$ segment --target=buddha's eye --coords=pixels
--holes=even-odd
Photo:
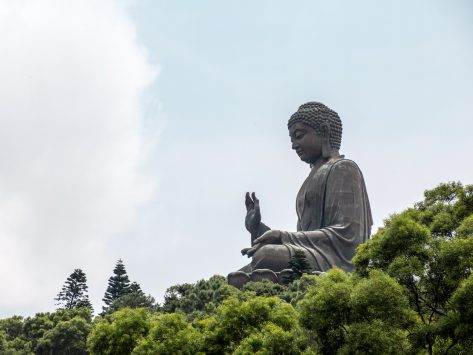
[[[299,140],[303,138],[306,135],[307,131],[301,129],[297,129],[289,136],[291,136],[291,140]]]

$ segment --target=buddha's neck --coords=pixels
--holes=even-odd
[[[336,151],[334,150],[329,158],[322,158],[322,157],[312,164],[310,164],[310,168],[315,171],[319,169],[319,168],[330,160],[334,158],[336,158],[340,157],[339,151],[337,149]]]

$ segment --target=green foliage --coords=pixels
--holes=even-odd
[[[399,279],[405,278],[409,279],[414,275],[419,275],[423,273],[423,264],[429,260],[429,250],[425,246],[431,244],[432,239],[428,228],[417,222],[411,217],[412,211],[408,209],[406,212],[395,216],[386,221],[385,227],[380,229],[367,243],[361,245],[358,249],[353,261],[356,267],[356,271],[363,276],[367,276],[370,269],[380,269],[396,273]],[[401,262],[403,267],[399,269],[397,264]],[[392,263],[397,266],[388,270]]]
[[[38,342],[35,353],[39,355],[57,354],[58,355],[84,355],[88,354],[86,344],[87,338],[93,326],[88,321],[83,318],[77,316],[67,321],[61,321],[53,328],[45,332],[42,338]]]
[[[113,301],[117,299],[125,294],[129,291],[130,286],[130,282],[124,266],[123,261],[119,259],[113,271],[114,275],[109,278],[108,282],[108,286],[104,296],[103,301],[107,306],[111,305]]]
[[[345,353],[378,353],[376,349],[380,346],[385,346],[399,352],[407,346],[407,341],[381,345],[376,343],[376,337],[362,336],[365,328],[370,329],[374,323],[387,338],[391,334],[407,334],[403,331],[415,325],[415,319],[413,313],[409,308],[409,304],[401,286],[393,279],[379,270],[371,272],[368,278],[360,278],[355,275],[348,275],[339,269],[332,269],[326,275],[321,275],[317,281],[317,287],[310,288],[306,296],[299,302],[300,322],[307,329],[313,331],[322,353],[329,354],[340,352]],[[392,348],[397,343],[400,347]]]
[[[317,282],[317,287],[310,288],[306,296],[299,302],[300,320],[303,327],[314,332],[322,352],[327,353],[335,353],[340,346],[344,342],[346,331],[343,327],[350,321],[350,296],[352,285],[347,275],[339,269],[334,269],[329,271],[326,275],[322,275]]]
[[[273,282],[268,280],[264,280],[256,282],[248,282],[242,287],[242,291],[247,294],[247,298],[256,296],[265,297],[280,297],[284,295],[287,291],[287,287]]]
[[[404,328],[414,325],[415,316],[410,309],[408,300],[401,285],[398,284],[395,279],[390,277],[380,270],[375,270],[370,273],[369,278],[365,279],[359,279],[353,276],[351,281],[354,285],[351,291],[349,305],[351,309],[351,317],[352,321],[358,322],[362,321],[367,322],[372,322],[376,320],[382,321],[393,326]]]
[[[233,353],[234,355],[255,354],[262,355],[283,354],[287,355],[314,354],[308,347],[307,339],[300,333],[293,331],[286,331],[277,325],[270,323],[266,323],[261,330],[243,339]]]
[[[224,277],[216,275],[207,280],[201,280],[194,284],[189,284],[177,285],[167,289],[164,298],[164,303],[161,311],[166,313],[181,312],[187,315],[189,319],[194,319],[214,312],[218,306],[228,297],[237,293],[237,289],[229,285]]]
[[[463,220],[461,224],[456,228],[455,233],[455,237],[458,238],[465,238],[472,237],[473,235],[473,215],[471,215]]]
[[[12,340],[21,336],[23,332],[23,317],[19,316],[13,316],[13,317],[5,319],[0,320],[0,330],[3,331],[6,340]]]
[[[446,183],[425,192],[425,199],[414,206],[386,220],[385,226],[376,233],[371,240],[359,247],[354,260],[357,275],[365,277],[373,270],[383,270],[399,282],[408,296],[410,308],[417,313],[419,323],[409,338],[416,352],[426,351],[431,354],[460,351],[463,345],[459,344],[460,336],[455,332],[461,332],[455,323],[465,311],[455,311],[453,298],[462,283],[472,275],[473,261],[473,185],[464,186],[460,183]]]
[[[342,355],[389,354],[394,355],[410,353],[410,345],[407,339],[409,333],[399,328],[391,327],[385,323],[379,320],[375,320],[371,322],[354,323],[347,327],[347,333],[345,341],[343,345],[337,353]]]
[[[0,334],[3,334],[6,342],[0,352],[2,354],[13,354],[17,355],[30,354],[87,354],[85,345],[86,339],[91,329],[91,311],[89,307],[70,310],[60,309],[52,313],[38,313],[33,317],[29,317],[25,319],[16,316],[6,319],[0,321]]]
[[[55,322],[52,320],[53,316],[49,313],[38,313],[33,317],[29,317],[25,319],[23,327],[23,333],[26,339],[30,340],[32,344],[32,348],[35,349],[38,341],[43,336],[46,331],[51,329],[55,326]],[[58,310],[59,313],[63,310]]]
[[[145,308],[153,312],[157,310],[159,306],[151,295],[145,295],[140,286],[137,282],[133,282],[130,284],[124,265],[121,259],[119,259],[114,270],[114,276],[109,278],[108,287],[103,300],[107,306],[103,307],[103,311],[100,316],[104,316],[113,313],[123,308]]]
[[[0,354],[5,355],[33,355],[31,343],[27,341],[21,337],[10,338],[3,330],[0,330]]]
[[[424,195],[425,197],[424,201],[416,204],[416,208],[421,212],[421,218],[420,222],[427,226],[431,229],[433,236],[452,237],[456,228],[458,228],[464,219],[473,214],[473,185],[464,186],[459,182],[442,183],[434,189],[425,191]]]
[[[281,285],[266,281],[248,283],[240,290],[228,285],[224,277],[216,276],[195,283],[172,286],[166,291],[164,305],[160,308],[151,296],[146,296],[138,283],[130,283],[122,262],[118,262],[107,288],[107,311],[92,323],[91,308],[77,308],[66,291],[59,294],[69,297],[63,304],[65,308],[52,313],[39,313],[32,317],[12,317],[0,321],[0,354],[12,355],[51,354],[136,354],[375,354],[471,354],[473,349],[473,187],[457,183],[447,183],[425,192],[425,200],[386,220],[383,227],[366,243],[360,245],[354,258],[355,270],[351,275],[335,268],[320,276],[304,274],[307,265],[294,259],[292,266],[302,276],[287,285]]]
[[[288,332],[298,328],[296,312],[292,306],[277,298],[266,298],[258,297],[245,301],[240,301],[235,296],[228,299],[219,307],[215,316],[209,319],[204,320],[201,324],[205,330],[205,335],[204,348],[206,354],[215,354],[232,353],[242,340],[258,332],[261,332],[266,325],[273,324],[278,327],[283,331]]]
[[[312,270],[312,268],[308,261],[306,256],[303,251],[297,250],[291,258],[288,264],[288,268],[292,270],[292,272],[287,278],[287,282],[291,282],[298,279],[302,277],[303,274],[310,273]]]
[[[88,348],[91,354],[102,355],[130,354],[139,342],[146,337],[150,328],[150,317],[148,312],[144,309],[136,309],[124,308],[107,317],[97,319],[95,326],[88,338],[87,343]]]
[[[283,295],[279,297],[291,304],[291,305],[296,306],[301,299],[303,299],[309,288],[316,287],[319,276],[315,275],[308,274],[304,274],[301,278],[296,280],[292,282],[286,286],[286,292],[282,294]]]
[[[33,317],[29,317],[25,319],[23,327],[23,334],[26,339],[31,342],[33,350],[36,350],[39,342],[47,332],[55,328],[59,323],[68,321],[76,317],[84,319],[86,322],[90,323],[92,317],[90,308],[86,307],[85,308],[73,309],[74,310],[59,309],[55,312],[51,313],[38,313]]]
[[[158,306],[154,298],[150,295],[146,295],[142,292],[130,292],[123,295],[117,299],[113,301],[111,305],[106,310],[105,314],[113,313],[123,308],[146,308],[151,312],[155,312],[158,310]]]
[[[128,292],[133,293],[144,295],[144,292],[142,290],[140,285],[136,282],[132,282],[129,287]]]
[[[243,292],[239,296],[240,299],[245,300],[258,296],[263,297],[277,297],[289,303],[294,306],[303,298],[309,287],[317,285],[316,284],[318,276],[314,275],[304,274],[298,279],[297,279],[286,285],[277,284],[268,280],[264,280],[256,282],[249,282],[244,285],[241,290]]]
[[[71,275],[67,279],[64,285],[61,290],[58,294],[56,300],[58,305],[62,305],[63,308],[68,309],[74,309],[86,307],[90,308],[92,311],[92,306],[89,300],[87,293],[88,288],[87,283],[86,274],[80,269],[75,269]]]
[[[473,275],[470,275],[467,279],[463,281],[458,289],[453,294],[451,298],[451,308],[449,316],[452,321],[450,325],[453,329],[453,335],[452,337],[454,341],[458,341],[459,344],[466,349],[473,349]]]
[[[186,322],[182,314],[176,313],[171,314],[165,314],[159,315],[152,319],[150,332],[148,336],[139,342],[138,346],[133,350],[132,354],[136,355],[159,354],[180,354],[184,355],[199,354],[203,343],[203,335],[190,324]]]

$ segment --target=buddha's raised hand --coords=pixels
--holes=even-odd
[[[247,213],[245,219],[245,226],[248,231],[253,236],[257,235],[260,228],[261,222],[261,215],[259,201],[254,192],[252,192],[251,197],[248,191],[245,196],[245,202]]]

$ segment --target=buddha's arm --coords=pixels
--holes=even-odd
[[[255,245],[254,244],[254,240],[261,236],[262,235],[267,231],[271,229],[271,228],[266,225],[265,224],[261,222],[258,229],[256,233],[252,233],[251,236],[251,246]]]
[[[258,245],[255,246],[255,240],[260,237],[266,232],[270,230],[270,228],[264,224],[265,223],[260,222],[258,229],[255,233],[250,233],[251,235],[251,247],[242,249],[241,254],[251,256],[258,247]]]
[[[356,164],[350,161],[344,161],[343,163],[335,165],[328,179],[324,208],[324,227],[318,230],[309,231],[287,232],[281,231],[281,242],[284,244],[290,244],[312,249],[339,248],[363,242],[364,237],[366,233],[367,212],[364,207],[367,202],[367,196],[365,191],[363,178],[359,169]]]

